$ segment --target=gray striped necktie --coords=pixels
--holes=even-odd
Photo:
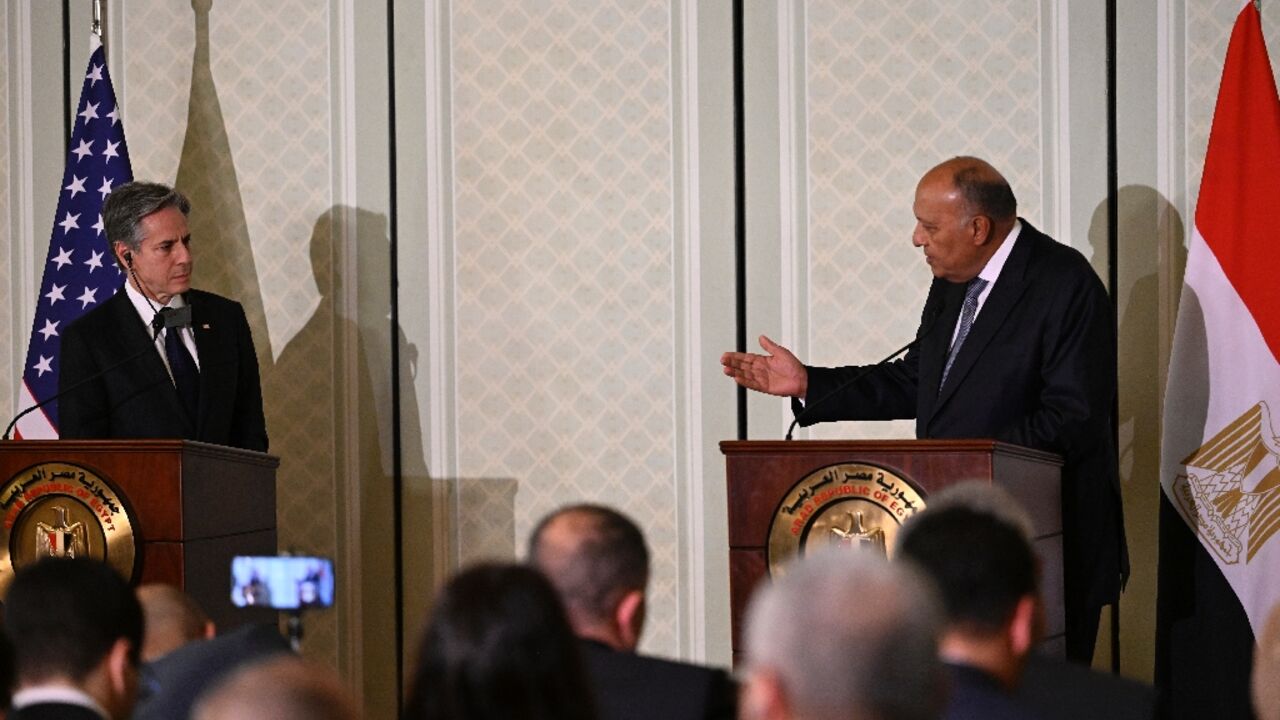
[[[968,282],[960,318],[960,322],[956,337],[949,351],[942,375],[940,387],[945,386],[947,377],[957,354],[971,328],[975,318],[978,306],[978,298],[989,281],[976,276]]]

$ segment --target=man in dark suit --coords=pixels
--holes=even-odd
[[[100,562],[83,559],[47,559],[18,571],[5,597],[4,624],[12,644],[18,680],[9,720],[122,720],[129,717],[136,697],[140,651],[143,635],[143,613],[131,588],[114,570]]]
[[[549,578],[566,608],[573,630],[580,639],[602,720],[691,720],[735,717],[736,703],[734,684],[724,671],[636,654],[645,617],[649,556],[642,533],[632,521],[614,510],[598,505],[573,505],[561,509],[542,519],[529,540],[529,561]]]
[[[190,202],[178,191],[160,184],[133,182],[115,189],[104,204],[102,221],[118,263],[129,278],[121,291],[71,324],[63,333],[59,375],[60,389],[67,393],[59,401],[59,431],[62,438],[184,438],[260,451],[268,450],[258,366],[251,333],[242,307],[234,301],[189,287],[193,263],[187,221]]]
[[[914,345],[904,359],[874,366],[833,368],[805,367],[791,352],[762,336],[761,345],[769,354],[727,353],[722,357],[723,371],[748,388],[792,398],[800,425],[839,420],[915,419],[919,438],[993,438],[1063,455],[1062,491],[1067,639],[1067,656],[1084,663],[1091,661],[1101,606],[1116,601],[1128,566],[1121,511],[1117,460],[1111,417],[1116,391],[1116,340],[1112,304],[1096,274],[1078,251],[1057,243],[1016,216],[1016,200],[1006,180],[984,160],[959,156],[926,172],[916,188],[914,245],[921,248],[934,276]]]

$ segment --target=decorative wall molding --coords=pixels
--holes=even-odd
[[[674,391],[676,426],[675,440],[676,502],[681,509],[678,521],[680,544],[677,597],[679,616],[676,638],[682,656],[704,661],[707,654],[706,619],[706,536],[700,529],[705,525],[704,478],[703,390],[701,225],[701,195],[699,135],[698,0],[675,0],[672,4],[674,86],[672,133],[676,141],[672,167],[676,206],[672,242],[677,272],[675,305],[679,320],[673,326],[675,347],[680,350]]]
[[[1044,140],[1040,178],[1042,191],[1042,215],[1048,232],[1056,237],[1067,239],[1072,238],[1071,155],[1071,82],[1070,67],[1071,51],[1069,5],[1058,0],[1045,0],[1041,3],[1042,73],[1040,85],[1043,115],[1041,124]]]
[[[807,168],[807,124],[805,74],[806,31],[804,21],[804,0],[780,0],[777,4],[777,40],[778,54],[777,85],[778,129],[779,245],[781,318],[782,322],[780,342],[801,357],[808,357],[810,344],[808,332],[809,289],[810,283],[806,229],[809,210],[806,178]],[[777,403],[783,428],[793,420],[788,403]],[[808,430],[800,430],[802,437],[808,434]]]

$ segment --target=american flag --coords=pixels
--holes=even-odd
[[[96,34],[91,36],[91,52],[83,85],[57,206],[19,396],[21,410],[55,395],[58,389],[60,337],[67,325],[112,295],[122,286],[123,277],[108,247],[101,216],[103,202],[114,188],[133,179],[119,111],[107,68],[102,42]],[[29,439],[58,437],[57,401],[19,420],[16,436]]]

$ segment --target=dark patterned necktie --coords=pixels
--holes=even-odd
[[[165,330],[165,350],[173,380],[182,403],[193,423],[197,420],[199,403],[199,371],[191,355],[181,340],[179,327],[170,327]],[[173,309],[165,307],[159,311],[163,315],[170,313]]]
[[[940,387],[944,387],[950,370],[957,354],[971,328],[975,318],[978,306],[978,298],[988,283],[988,281],[976,276],[968,282],[960,318],[960,322],[956,337],[949,351],[942,375]]]

